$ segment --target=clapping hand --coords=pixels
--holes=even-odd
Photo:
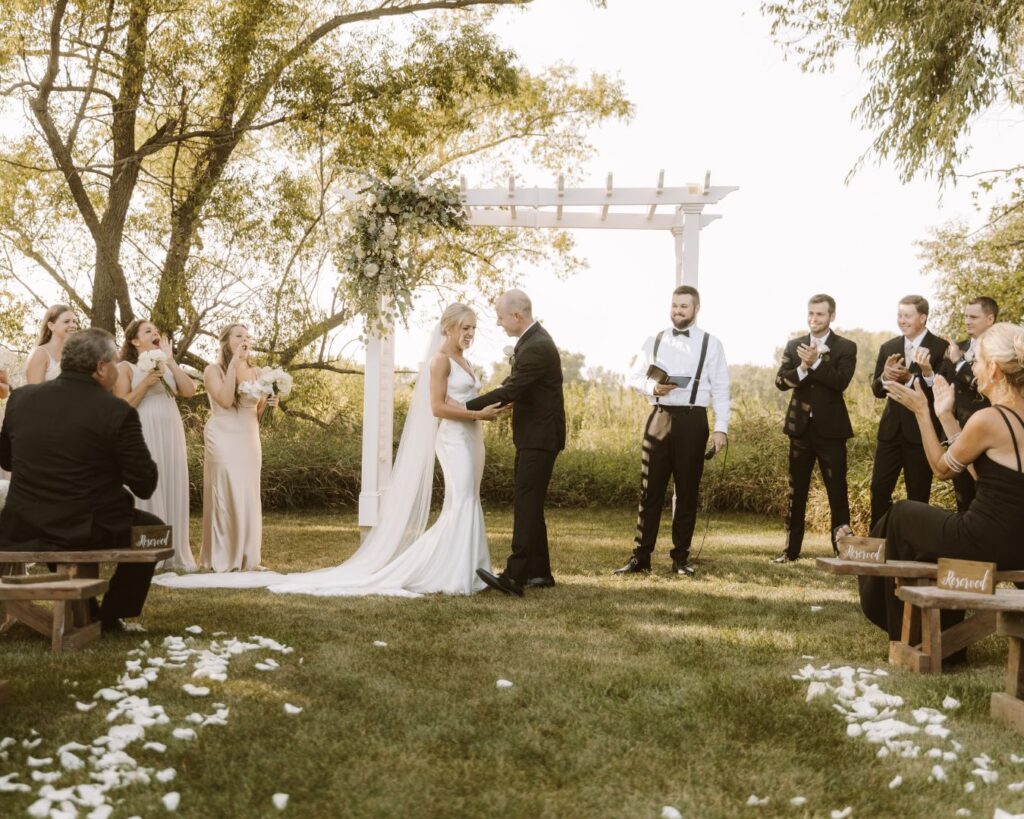
[[[909,371],[903,363],[903,357],[898,354],[892,354],[886,360],[883,371],[882,379],[887,382],[896,382],[902,384],[909,380],[910,376]]]
[[[933,408],[936,415],[952,414],[954,409],[955,395],[955,391],[953,387],[942,375],[938,375],[935,379],[932,389],[933,397]]]
[[[948,340],[948,346],[946,352],[946,356],[955,366],[963,357],[963,353],[958,344],[951,340]]]
[[[920,368],[922,375],[929,378],[933,376],[934,372],[931,363],[931,352],[926,348],[922,347],[918,347],[914,354],[914,359]]]
[[[928,400],[919,379],[912,388],[892,380],[884,385],[890,397],[898,403],[912,411],[915,415],[928,412]]]
[[[797,353],[805,369],[809,369],[817,360],[819,356],[818,349],[815,345],[800,344],[797,348]]]

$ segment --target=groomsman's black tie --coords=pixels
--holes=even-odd
[[[673,328],[672,332],[674,337],[680,336],[681,335],[689,337],[690,333],[689,329],[680,330]]]

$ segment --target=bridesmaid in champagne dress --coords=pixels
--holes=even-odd
[[[75,314],[68,305],[58,304],[50,307],[44,315],[37,340],[37,345],[32,351],[26,361],[24,379],[26,384],[34,384],[52,380],[60,374],[60,359],[66,338],[78,329]]]
[[[138,410],[145,440],[160,475],[156,489],[148,500],[135,498],[136,508],[152,513],[172,527],[175,555],[157,568],[196,571],[197,565],[191,551],[189,537],[189,483],[185,432],[175,396],[190,398],[196,393],[196,383],[175,363],[169,341],[161,336],[157,326],[150,321],[135,319],[126,329],[114,392]],[[161,370],[144,371],[138,365],[140,354],[158,350],[164,354],[166,363]]]
[[[200,559],[201,567],[219,572],[261,569],[262,511],[260,490],[261,452],[259,420],[266,406],[278,403],[276,396],[260,400],[239,390],[240,386],[259,378],[259,369],[249,363],[250,342],[247,327],[233,323],[220,332],[220,361],[208,366],[204,373],[204,381],[209,398],[211,415],[204,429],[205,448],[203,504],[203,537]]]

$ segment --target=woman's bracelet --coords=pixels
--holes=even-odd
[[[960,437],[961,432],[957,431],[951,435],[948,439],[942,442],[942,445],[947,447],[952,446],[955,441]]]
[[[943,459],[950,471],[956,474],[963,472],[966,466],[952,456],[949,450],[944,453]]]

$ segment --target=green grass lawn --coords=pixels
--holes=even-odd
[[[43,640],[20,625],[0,641],[0,676],[12,681],[9,704],[0,708],[0,735],[23,739],[35,728],[44,740],[31,754],[48,757],[65,741],[89,742],[106,731],[106,704],[81,714],[72,703],[118,681],[128,653],[148,637],[157,656],[163,639],[194,625],[233,636],[263,635],[295,647],[291,655],[250,652],[232,660],[228,678],[203,701],[181,692],[189,671],[166,669],[144,695],[165,707],[173,725],[148,729],[146,738],[168,743],[163,756],[128,747],[144,766],[177,769],[175,782],[120,789],[115,817],[162,815],[161,793],[180,791],[179,815],[191,817],[272,816],[271,794],[291,794],[285,815],[317,817],[659,817],[663,805],[675,805],[684,817],[823,816],[851,804],[854,817],[952,817],[960,806],[989,818],[997,805],[1013,813],[1024,811],[1024,795],[1006,789],[1024,776],[1006,761],[1011,752],[1024,754],[1024,739],[989,721],[987,696],[1002,685],[1006,644],[993,637],[973,649],[968,667],[935,679],[895,673],[882,686],[914,706],[938,706],[947,694],[964,703],[946,724],[965,747],[941,784],[927,782],[934,759],[877,759],[877,746],[846,737],[846,723],[824,698],[805,704],[806,685],[790,678],[805,663],[885,667],[886,638],[859,615],[853,581],[819,574],[807,560],[791,566],[768,565],[783,540],[778,522],[736,515],[714,521],[694,580],[667,575],[668,555],[661,549],[650,577],[611,577],[629,555],[634,510],[553,511],[548,517],[557,587],[514,600],[489,592],[471,598],[359,599],[276,596],[263,591],[181,591],[153,587],[143,620],[149,634],[108,637],[82,654],[54,657]],[[354,515],[268,514],[263,562],[283,572],[337,564],[352,552],[359,540]],[[213,700],[231,707],[227,726],[201,728],[192,743],[167,738],[192,710],[209,714]],[[492,552],[500,566],[509,547],[511,517],[504,509],[487,515]],[[965,794],[974,755],[992,756],[1001,779]],[[0,794],[0,816],[23,816],[34,795]],[[0,770],[30,777],[20,744]],[[808,539],[806,555],[825,555],[828,543],[820,536]],[[282,664],[274,673],[253,668],[266,655]],[[761,808],[745,806],[751,793],[771,800]],[[297,716],[284,715],[285,701],[305,709]],[[67,774],[56,787],[84,780],[80,774]],[[887,786],[897,773],[906,781],[898,790]],[[496,689],[498,678],[512,680],[513,689]],[[789,805],[797,794],[808,798],[803,808]]]

